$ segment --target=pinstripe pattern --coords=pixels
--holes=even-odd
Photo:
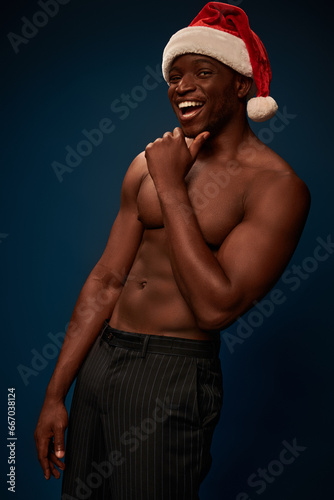
[[[93,347],[79,372],[72,403],[68,433],[62,500],[198,500],[199,486],[211,466],[210,448],[213,432],[219,418],[222,401],[222,378],[218,353],[210,358],[202,358],[199,350],[200,342],[178,339],[178,355],[147,351],[144,357],[138,349],[110,345],[99,337]],[[199,351],[196,357],[187,355],[186,346],[190,343]],[[183,345],[185,355],[179,354],[180,349]]]

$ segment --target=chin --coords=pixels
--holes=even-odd
[[[185,137],[193,139],[195,138],[201,133],[208,130],[208,128],[198,128],[197,130],[193,127],[185,127],[185,128],[181,126],[181,128],[185,136]]]
[[[189,133],[184,132],[185,137],[188,138],[192,139],[197,138],[195,137],[199,134]]]

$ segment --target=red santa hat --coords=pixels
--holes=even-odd
[[[253,85],[248,97],[247,112],[250,119],[259,122],[272,118],[275,114],[278,108],[277,104],[273,98],[269,96],[269,89],[271,78],[271,70],[267,53],[264,46],[259,38],[250,28],[248,18],[244,11],[238,7],[232,5],[216,2],[208,2],[189,26],[177,32],[173,35],[164,49],[162,67],[163,76],[168,83],[169,79],[169,71],[173,61],[178,56],[189,53],[195,53],[209,56],[223,63],[243,75],[253,78]],[[256,93],[256,97],[251,97]]]

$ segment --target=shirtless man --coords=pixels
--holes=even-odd
[[[310,199],[308,189],[284,160],[257,139],[249,127],[246,115],[247,102],[255,80],[258,93],[254,107],[247,106],[249,116],[259,120],[272,116],[276,109],[260,81],[267,78],[268,91],[270,67],[267,60],[257,63],[251,47],[243,41],[245,29],[249,34],[248,19],[240,8],[212,2],[206,6],[189,27],[174,35],[165,49],[163,67],[169,86],[168,95],[181,126],[150,144],[130,165],[122,184],[121,205],[102,256],[90,274],[79,296],[54,373],[48,386],[45,400],[35,433],[39,459],[46,478],[59,477],[65,466],[61,460],[65,454],[64,434],[68,423],[64,399],[81,366],[72,404],[66,459],[63,500],[84,498],[99,499],[172,498],[197,499],[199,486],[210,466],[210,444],[222,402],[221,375],[217,355],[219,348],[219,331],[232,323],[270,290],[285,268],[299,240],[308,212]],[[252,66],[252,76],[242,69],[233,69],[219,46],[215,54],[196,33],[200,48],[194,48],[192,30],[202,27],[214,37],[238,38],[237,45],[248,52]],[[216,19],[217,29],[213,22],[205,24],[207,18]],[[99,416],[90,416],[98,408]]]

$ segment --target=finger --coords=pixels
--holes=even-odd
[[[55,465],[62,470],[66,469],[65,468],[65,463],[63,462],[59,459],[56,456],[53,452],[50,452],[49,454],[49,458],[50,462],[51,462]]]
[[[153,143],[151,142],[148,144],[147,145],[145,149],[145,157],[147,160],[147,157],[149,153],[153,146]]]
[[[49,444],[49,439],[44,439],[40,442],[37,438],[36,442],[38,455],[38,459],[42,468],[44,475],[47,480],[49,479],[51,474],[50,472],[50,468],[48,456]]]
[[[46,458],[45,460],[41,461],[40,462],[41,465],[43,470],[45,479],[48,480],[49,480],[51,476],[50,465],[49,467],[49,462]]]
[[[56,467],[51,463],[50,464],[50,469],[53,476],[57,479],[59,479],[61,474],[60,473]]]
[[[189,148],[190,153],[193,159],[195,159],[200,149],[204,143],[208,138],[210,135],[210,133],[206,131],[207,132],[203,132],[196,137],[192,143]]]
[[[57,458],[63,458],[65,454],[65,432],[64,428],[60,427],[59,426],[56,430],[55,428],[54,437],[54,448],[55,454]]]
[[[175,137],[179,136],[184,137],[184,135],[182,129],[180,127],[176,127],[173,131],[173,133],[174,137]]]
[[[172,133],[169,131],[163,134],[163,138],[165,138],[172,137]]]

